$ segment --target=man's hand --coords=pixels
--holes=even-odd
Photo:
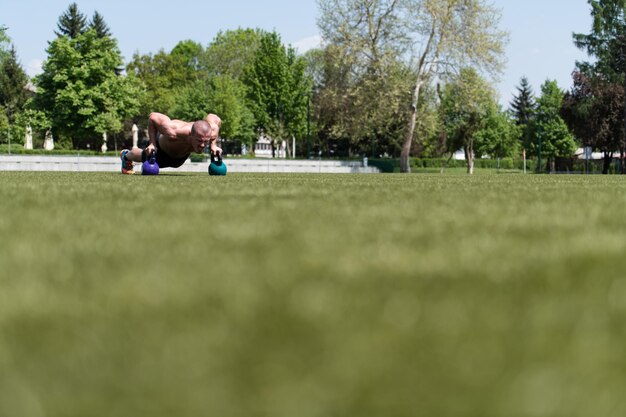
[[[145,155],[149,158],[152,153],[156,153],[157,149],[155,145],[151,143],[144,149]]]
[[[222,149],[216,145],[216,144],[215,140],[214,142],[211,142],[210,150],[212,155],[222,155]]]

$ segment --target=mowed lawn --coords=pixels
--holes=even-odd
[[[230,174],[225,177],[191,174],[128,177],[110,173],[0,173],[0,416],[5,417],[157,417],[236,416],[247,417],[414,416],[435,417],[626,416],[626,260],[626,176],[476,175],[334,175]]]

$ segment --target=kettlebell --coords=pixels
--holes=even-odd
[[[217,153],[215,154],[211,154],[211,162],[209,166],[208,171],[209,175],[213,175],[224,176],[227,172],[227,168],[225,163],[223,163],[221,154]]]
[[[156,161],[156,151],[153,151],[150,155],[147,160],[143,162],[142,167],[142,175],[158,175],[159,173],[159,166]]]

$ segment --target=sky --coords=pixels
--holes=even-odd
[[[302,52],[319,45],[321,39],[317,25],[318,9],[316,0],[224,0],[218,1],[180,0],[168,3],[156,0],[75,0],[80,11],[90,19],[95,10],[103,16],[119,46],[126,64],[134,53],[155,53],[162,49],[169,51],[180,41],[189,39],[207,46],[218,32],[240,28],[258,28],[279,33],[284,44],[290,44]],[[509,32],[509,41],[506,51],[507,64],[503,73],[495,83],[501,103],[506,106],[511,101],[522,76],[527,76],[535,94],[539,94],[541,84],[548,79],[555,80],[563,90],[571,87],[571,74],[577,61],[590,59],[572,44],[572,33],[589,33],[591,26],[590,7],[586,0],[487,0],[502,11],[500,28]],[[12,40],[23,68],[31,77],[40,72],[42,63],[47,56],[45,51],[49,41],[53,40],[59,16],[67,10],[73,0],[0,0],[0,24],[8,27],[7,33]]]

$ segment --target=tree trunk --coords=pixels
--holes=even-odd
[[[625,73],[624,80],[624,132],[626,132],[626,75]],[[626,174],[625,170],[626,170],[625,162],[623,156],[622,159],[622,174]],[[624,142],[624,151],[626,154],[626,138],[622,139]]]
[[[603,159],[603,167],[602,174],[606,176],[609,172],[611,161],[612,163],[613,153],[611,152],[604,152]]]
[[[410,173],[410,167],[409,160],[413,136],[416,124],[417,108],[422,81],[418,81],[415,86],[413,91],[409,117],[403,145],[402,148],[400,158],[400,170],[404,173]]]
[[[469,141],[464,148],[467,165],[467,172],[469,175],[473,175],[474,169],[474,161],[473,142]]]

